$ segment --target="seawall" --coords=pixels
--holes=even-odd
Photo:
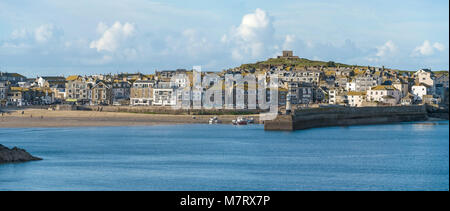
[[[296,110],[292,115],[279,115],[276,119],[264,122],[264,130],[285,131],[289,131],[298,130],[321,127],[334,126],[366,125],[375,124],[385,124],[398,122],[419,121],[423,121],[428,119],[428,113],[425,106],[394,106],[390,107],[351,107],[329,108],[321,108]]]

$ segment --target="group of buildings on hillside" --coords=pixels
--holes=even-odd
[[[448,73],[436,74],[428,69],[422,69],[415,72],[403,72],[375,67],[336,67],[322,66],[300,67],[284,64],[282,65],[271,65],[267,68],[253,69],[234,68],[215,73],[220,79],[225,80],[225,74],[261,74],[268,78],[275,75],[279,78],[276,86],[278,90],[278,102],[279,106],[291,105],[304,106],[316,105],[351,106],[359,107],[364,106],[427,104],[448,104],[449,80]],[[172,106],[177,104],[180,98],[176,93],[179,87],[192,87],[193,70],[180,69],[171,71],[157,71],[153,74],[133,73],[83,76],[75,75],[67,77],[57,76],[42,76],[35,78],[27,78],[19,74],[0,72],[0,106],[18,106],[55,104],[110,105],[151,106]],[[290,52],[286,51],[277,59],[299,59]],[[191,99],[204,97],[205,88],[201,93],[188,93]],[[244,92],[245,97],[253,91],[246,85]],[[202,78],[211,73],[201,73]],[[272,83],[268,79],[266,83]],[[187,77],[177,77],[183,75]]]

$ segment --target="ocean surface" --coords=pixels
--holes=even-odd
[[[186,125],[131,127],[50,128],[22,128],[10,129],[0,128],[0,143],[9,147],[18,146],[45,160],[39,161],[0,165],[0,190],[449,190],[449,121],[437,121],[380,125],[320,128],[293,132],[282,132],[264,131],[262,125],[237,126],[229,125]]]

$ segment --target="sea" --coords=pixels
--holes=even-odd
[[[0,143],[8,147],[17,146],[44,160],[39,161],[5,164],[0,164],[0,190],[170,190],[246,191],[321,190],[449,190],[449,121],[435,121],[433,122],[414,122],[380,125],[318,128],[291,132],[264,131],[263,125],[250,125],[244,126],[195,124],[160,126],[105,127],[53,128],[0,128]]]

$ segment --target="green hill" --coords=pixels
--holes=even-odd
[[[367,68],[367,66],[355,65],[350,65],[341,63],[337,63],[333,61],[327,61],[329,62],[322,61],[312,60],[304,58],[270,58],[265,61],[260,61],[255,63],[243,64],[240,67],[240,69],[250,70],[251,69],[266,69],[272,66],[279,66],[281,65],[299,67],[311,67],[315,66],[332,67],[350,67]],[[387,70],[391,70],[396,71],[400,73],[404,73],[409,72],[412,74],[418,70],[402,70],[386,68]],[[434,73],[439,75],[441,74],[448,75],[448,71],[433,71]]]
[[[355,66],[356,68],[356,65],[351,65],[339,63],[336,63],[332,61],[327,62],[321,61],[310,60],[305,58],[271,58],[267,60],[249,64],[242,64],[239,68],[246,69],[251,69],[256,68],[254,69],[266,68],[270,66],[276,66],[283,65],[299,67],[310,67],[315,66],[334,67],[340,66],[343,67],[351,67]]]

